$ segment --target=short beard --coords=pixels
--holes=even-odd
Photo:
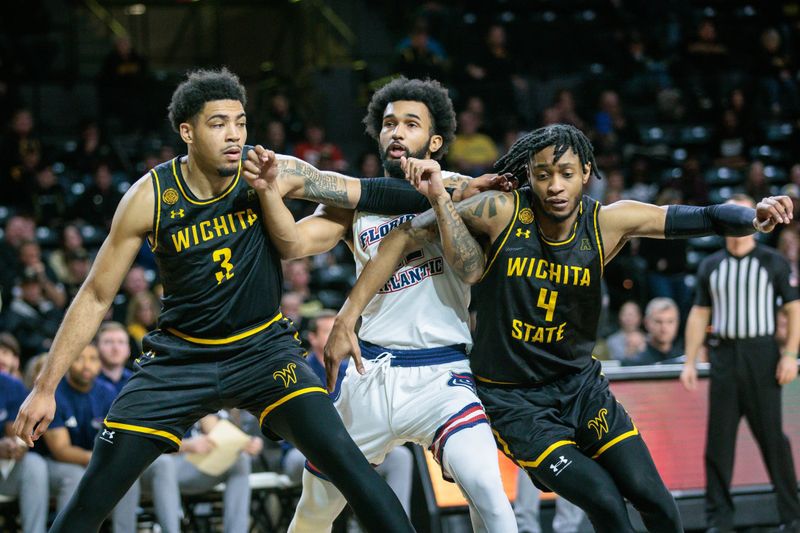
[[[405,179],[405,174],[402,168],[400,159],[391,159],[388,155],[388,146],[387,149],[381,152],[381,160],[384,170],[390,177],[400,179]],[[414,153],[410,153],[406,148],[406,158],[426,159],[427,150],[427,146]]]
[[[223,178],[233,176],[237,174],[239,169],[239,164],[235,164],[237,165],[225,166],[217,167],[217,171],[219,176]]]
[[[576,202],[574,208],[564,215],[556,215],[547,211],[541,199],[531,189],[530,193],[537,209],[539,215],[541,215],[557,223],[563,222],[569,219],[579,207],[579,202]]]

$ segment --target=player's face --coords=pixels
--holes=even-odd
[[[0,347],[0,372],[8,374],[15,373],[19,367],[19,360],[12,350],[4,347]]]
[[[242,152],[247,136],[246,117],[242,104],[237,100],[216,100],[206,102],[201,112],[196,115],[191,121],[181,124],[180,131],[182,139],[193,148],[193,154],[201,168],[214,169],[222,178],[234,175],[238,170]]]
[[[425,159],[430,158],[430,154],[440,149],[442,145],[442,137],[438,135],[432,135],[432,118],[427,106],[422,102],[401,100],[389,103],[384,111],[382,127],[380,132],[379,145],[382,162],[385,170],[390,176],[401,178],[405,176],[400,167],[400,158],[404,156]]]
[[[582,168],[579,157],[570,147],[558,160],[554,161],[555,146],[549,146],[533,155],[529,164],[529,176],[534,198],[538,213],[555,222],[564,222],[570,220],[577,209],[581,199],[584,184],[588,181],[590,171],[589,167]]]
[[[112,367],[122,365],[126,362],[130,355],[130,346],[127,333],[121,330],[108,330],[98,337],[98,347],[103,365]]]
[[[87,388],[91,386],[98,375],[100,371],[101,366],[98,349],[92,345],[88,345],[82,351],[78,357],[71,365],[69,371],[69,375],[71,382],[81,388]]]

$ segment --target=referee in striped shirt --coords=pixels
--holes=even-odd
[[[781,386],[795,379],[798,372],[797,359],[800,342],[800,294],[791,276],[789,263],[775,250],[760,244],[751,236],[735,238],[726,237],[724,249],[709,256],[699,265],[696,298],[687,321],[685,337],[686,362],[680,378],[687,390],[695,390],[697,385],[696,358],[704,340],[707,327],[711,322],[709,410],[705,459],[706,481],[706,510],[709,532],[732,532],[734,511],[730,490],[737,430],[741,417],[745,417],[760,448],[777,495],[778,512],[785,531],[800,532],[800,505],[790,444],[782,429]],[[778,308],[788,316],[787,346],[782,353],[774,339]],[[734,195],[732,203],[754,207],[753,200],[744,195]]]

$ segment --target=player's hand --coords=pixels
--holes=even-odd
[[[255,456],[261,453],[264,444],[262,439],[259,437],[252,437],[245,446],[243,450],[246,453],[251,456]]]
[[[691,391],[695,391],[697,388],[697,371],[696,367],[692,364],[684,364],[684,365],[680,375],[680,380],[686,390]]]
[[[206,435],[201,435],[184,441],[181,450],[184,452],[205,455],[209,453],[216,447],[216,443]]]
[[[779,385],[783,386],[793,381],[798,375],[798,361],[796,357],[792,355],[783,355],[780,359],[776,369],[776,378]]]
[[[352,355],[358,372],[363,375],[365,372],[361,358],[361,354],[357,338],[354,331],[354,327],[348,322],[343,321],[337,318],[330,333],[329,337],[324,349],[324,357],[326,372],[327,388],[329,392],[333,392],[336,386],[340,364]]]
[[[505,192],[509,192],[517,188],[518,183],[511,173],[506,173],[502,174],[485,174],[468,181],[459,198],[457,198],[454,192],[453,201],[460,201],[465,200],[482,192],[492,190]]]
[[[793,205],[792,200],[787,196],[783,195],[763,198],[756,206],[756,214],[755,223],[761,232],[770,232],[779,224],[789,224],[793,217]]]
[[[437,161],[430,159],[426,159],[406,158],[404,155],[401,159],[401,167],[405,173],[406,179],[422,194],[432,200],[445,196],[449,196],[443,184],[440,165]]]
[[[52,421],[55,414],[56,406],[54,395],[53,393],[38,391],[35,386],[33,391],[27,396],[20,409],[16,419],[13,425],[13,433],[23,440],[27,446],[34,447],[34,441],[38,440],[45,432]]]
[[[244,177],[250,186],[257,190],[265,190],[276,186],[278,173],[277,160],[275,153],[266,149],[260,145],[256,145],[253,149],[248,152],[247,157],[243,164],[242,173]]]

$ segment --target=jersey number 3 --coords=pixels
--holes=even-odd
[[[213,261],[220,263],[221,271],[215,272],[215,276],[218,284],[220,284],[225,280],[230,279],[234,276],[232,263],[230,262],[231,256],[231,252],[230,248],[223,248],[214,251],[212,255]]]
[[[558,293],[557,291],[550,291],[544,288],[540,288],[537,305],[537,307],[547,310],[545,320],[549,322],[553,319]]]

